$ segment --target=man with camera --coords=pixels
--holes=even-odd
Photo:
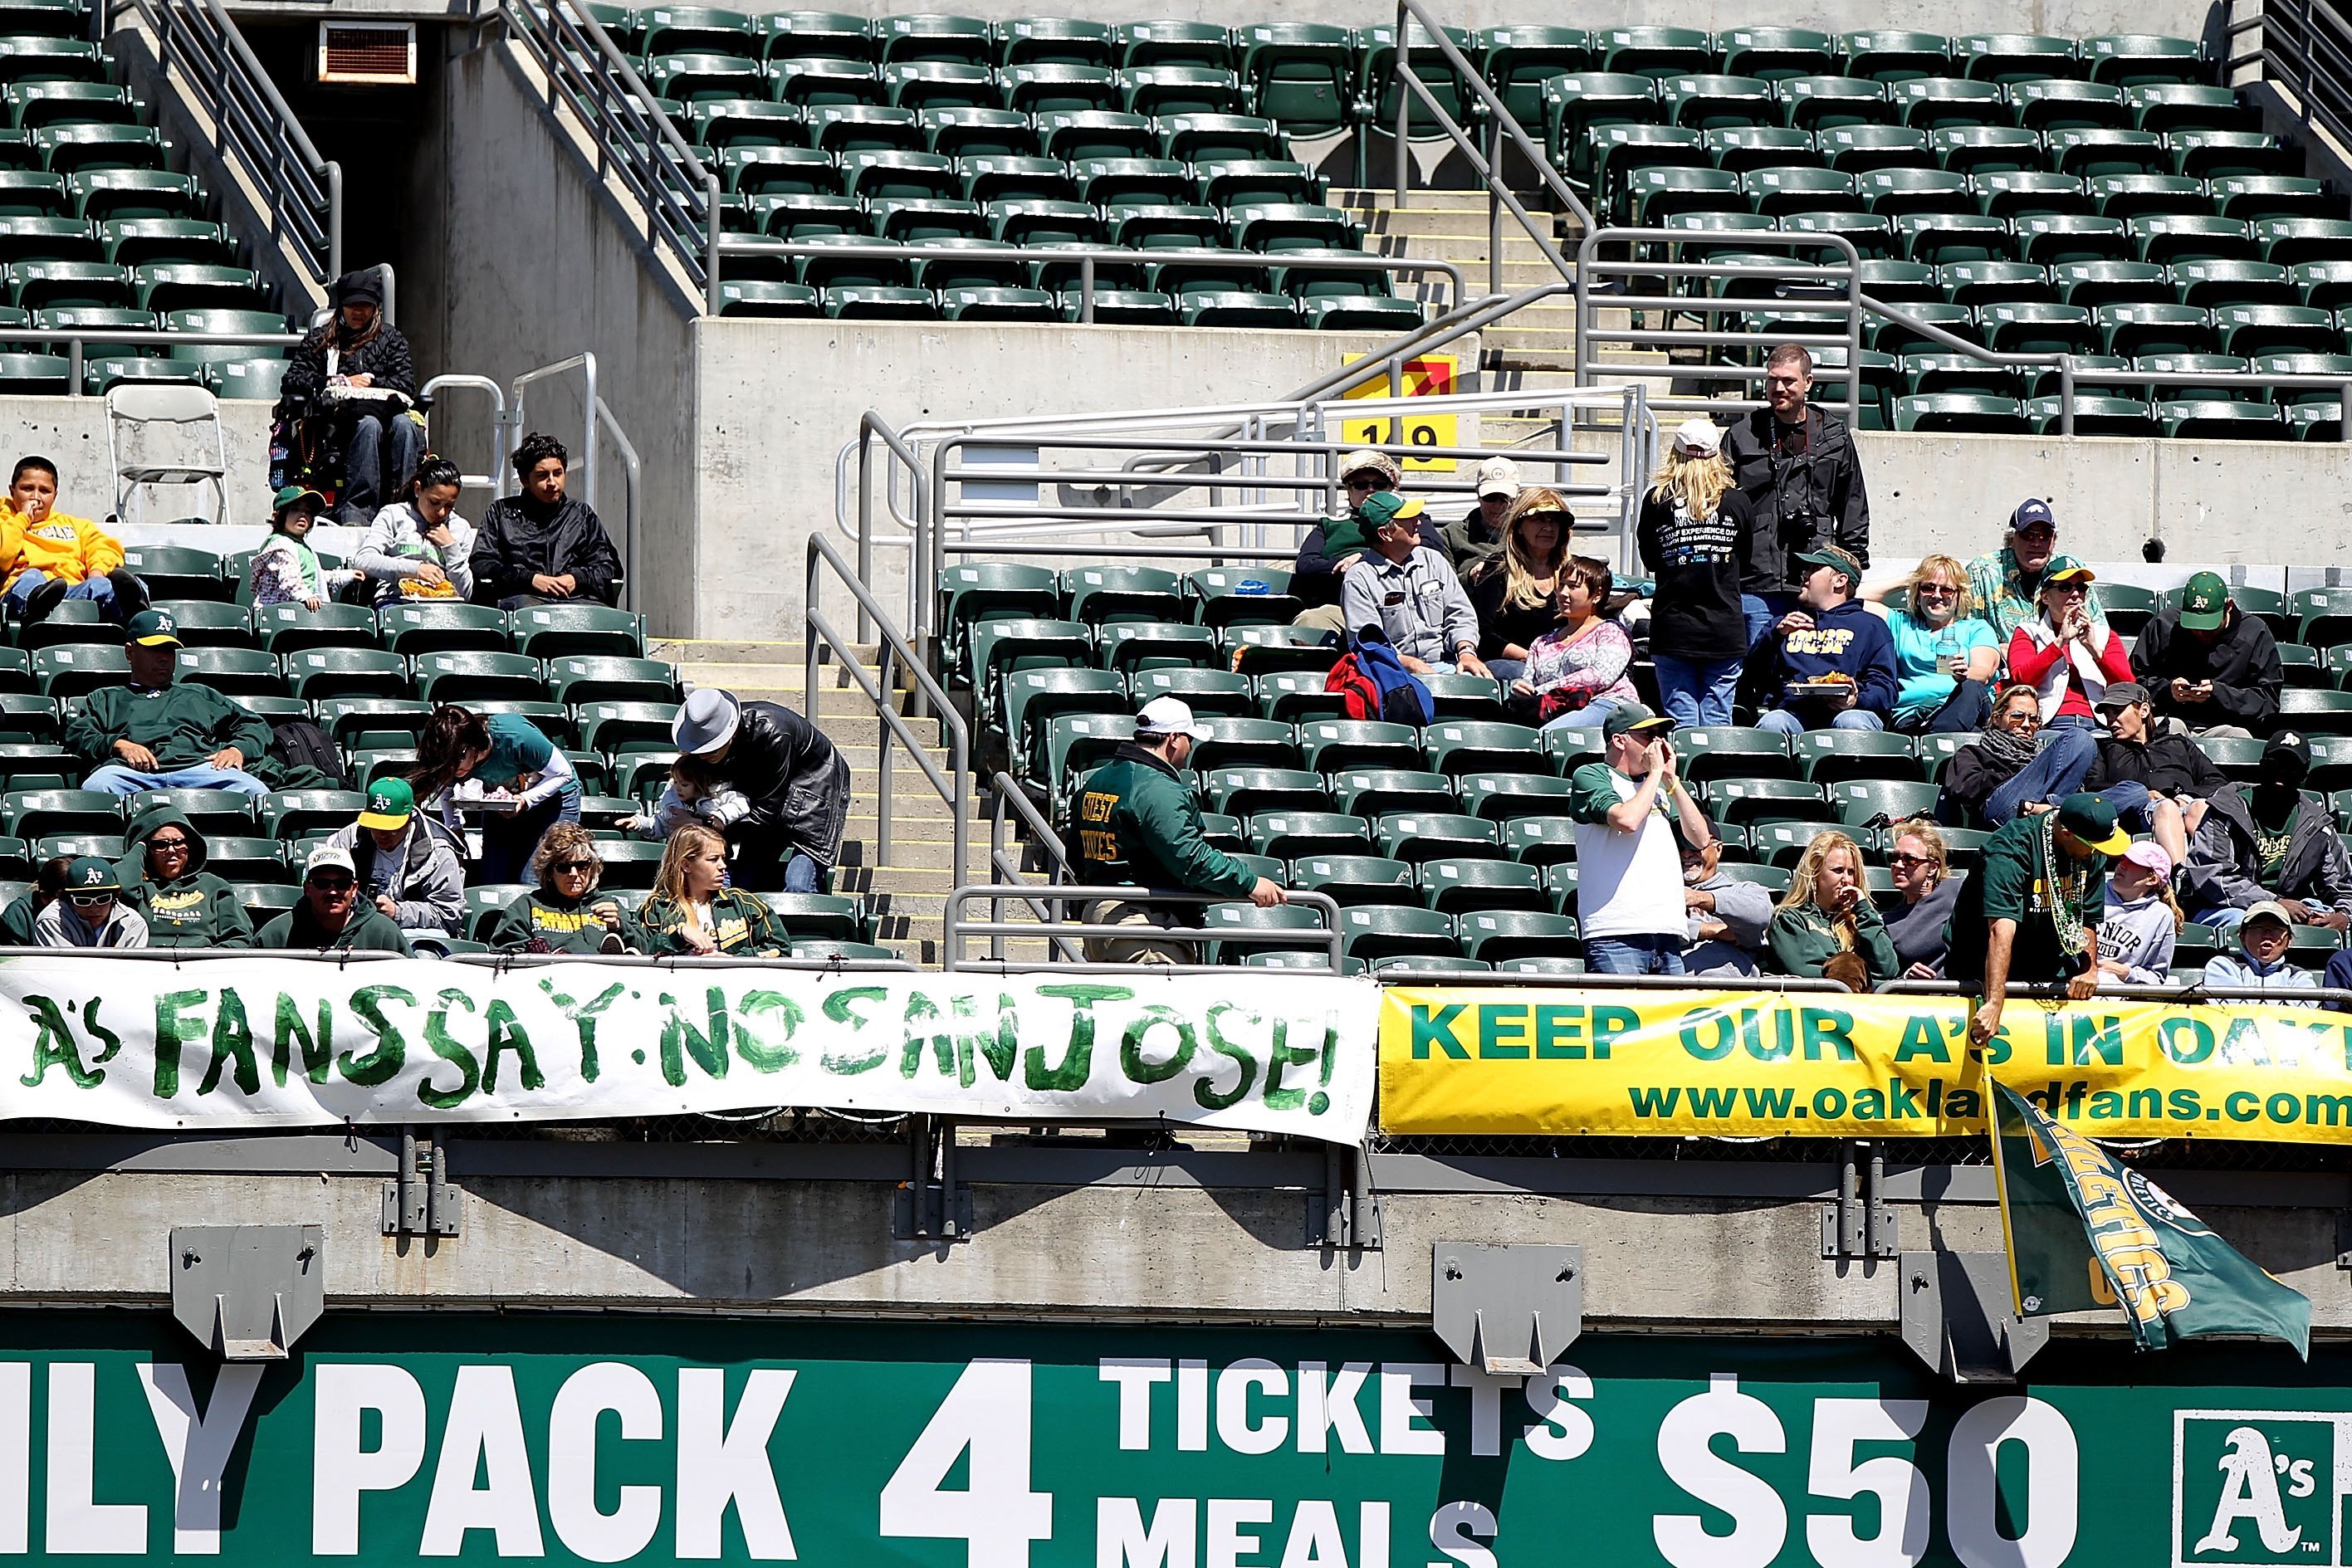
[[[1573,772],[1570,814],[1575,819],[1578,915],[1590,972],[1616,975],[1683,975],[1689,921],[1678,841],[1697,844],[1712,841],[1713,831],[1679,776],[1670,738],[1675,721],[1631,702],[1612,708],[1601,727],[1606,761],[1581,766]]]
[[[1866,570],[1869,563],[1869,504],[1853,442],[1845,422],[1807,402],[1812,382],[1811,355],[1799,345],[1784,344],[1773,349],[1766,363],[1765,392],[1769,405],[1728,427],[1722,444],[1738,487],[1749,497],[1759,524],[1752,536],[1754,554],[1743,573],[1743,593],[1762,599],[1769,613],[1759,618],[1749,609],[1751,645],[1772,619],[1790,611],[1805,573],[1800,556],[1827,544],[1841,547]]]

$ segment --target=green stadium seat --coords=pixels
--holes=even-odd
[[[948,251],[949,255],[929,254],[916,260],[916,286],[940,292],[955,287],[1028,286],[1030,266],[1019,256],[1016,248],[992,240],[958,238],[926,242],[929,248]]]
[[[2082,75],[2086,68],[2077,57],[2076,47],[2071,39],[2041,35],[1985,33],[1953,39],[1953,61],[1962,76],[2002,84]]]
[[[2263,132],[2249,131],[2174,131],[2164,136],[2173,159],[2173,172],[2189,177],[2209,180],[2235,175],[2298,173],[2304,165],[2300,150]]]
[[[255,608],[247,612],[257,644],[279,656],[302,649],[336,647],[374,650],[377,645],[377,618],[373,612],[353,605],[328,602],[313,612],[296,602]]]
[[[1937,76],[1897,80],[1888,84],[1888,96],[1902,124],[1927,131],[1959,127],[2007,124],[2011,117],[2004,89],[1992,82]]]
[[[1826,785],[1826,791],[1839,821],[1851,828],[1868,826],[1883,816],[1891,821],[1932,815],[1939,791],[1938,786],[1914,779],[1848,778]]]
[[[2137,128],[2162,132],[2184,131],[2259,131],[2261,121],[2249,107],[2239,102],[2231,89],[2209,84],[2153,83],[2125,89]]]
[[[1360,249],[1361,228],[1341,210],[1326,205],[1286,204],[1242,204],[1228,207],[1227,219],[1235,241],[1246,251],[1280,254],[1316,252],[1353,253]]]
[[[262,798],[257,809],[259,820],[271,838],[281,841],[297,841],[313,832],[331,832],[350,824],[365,806],[365,796],[353,790],[319,789],[276,790]]]
[[[1223,660],[1215,629],[1188,623],[1109,622],[1098,629],[1102,662],[1117,671],[1132,672],[1168,666],[1220,667]]]
[[[1240,70],[1249,111],[1276,120],[1291,135],[1311,137],[1335,134],[1350,128],[1354,111],[1355,40],[1346,29],[1315,22],[1257,23],[1237,33],[1242,53]]]
[[[885,62],[906,60],[936,60],[983,65],[994,64],[996,50],[993,30],[988,22],[974,17],[929,14],[916,14],[878,17],[872,26]]]
[[[1297,740],[1307,766],[1326,775],[1355,768],[1417,768],[1423,757],[1418,733],[1410,726],[1353,719],[1322,719],[1305,722],[1297,726]]]
[[[1298,737],[1293,725],[1255,716],[1196,716],[1208,737],[1196,742],[1193,766],[1204,770],[1238,767],[1296,768],[1303,765]]]
[[[1889,733],[1827,729],[1804,732],[1791,738],[1792,752],[1805,780],[1817,784],[1832,785],[1849,780],[1919,780],[1925,777],[1909,737]]]
[[[1173,696],[1187,703],[1198,717],[1262,718],[1255,693],[1248,677],[1223,670],[1175,667],[1138,671],[1126,682],[1131,704],[1137,709],[1160,696]]]
[[[2026,301],[2051,302],[2054,293],[2047,270],[2029,263],[2004,261],[1962,261],[1945,264],[1937,268],[1937,280],[1952,302],[1973,309],[1990,304]]]
[[[2102,307],[2119,304],[2174,304],[2173,284],[2166,269],[2152,264],[2125,261],[2089,261],[2060,264],[2050,270],[2050,282],[2063,302],[2092,308],[2095,314]]]
[[[2197,353],[2168,353],[2141,356],[2131,362],[2135,372],[2147,372],[2152,379],[2145,384],[2159,401],[2247,401],[2247,394],[2212,386],[2167,384],[2162,378],[2185,373],[2242,373],[2252,369],[2248,361],[2233,356]]]
[[[981,621],[968,632],[965,664],[971,685],[985,703],[1003,673],[1019,668],[1090,664],[1094,643],[1087,627],[1066,620],[991,616]],[[575,658],[554,661],[552,666],[600,673],[593,684],[593,697],[567,695],[560,678],[557,692],[562,700],[675,700],[675,688],[662,689],[652,685],[657,675],[675,676],[669,666],[646,661]]]
[[[1908,126],[1857,124],[1834,127],[1819,132],[1815,139],[1820,156],[1832,169],[1859,176],[1882,169],[1930,169],[1937,165],[1926,131]]]
[[[1501,858],[1499,833],[1496,822],[1461,813],[1412,811],[1381,815],[1376,823],[1375,835],[1381,855],[1417,864],[1438,859]]]
[[[2113,128],[2085,128],[2053,131],[2048,135],[2049,150],[2059,172],[2084,179],[2119,174],[2174,174],[2172,154],[2155,132]]]
[[[1714,43],[1706,33],[1687,28],[1654,26],[1625,26],[1594,33],[1591,43],[1603,71],[1643,75],[1655,78],[1709,71],[1717,63]]]
[[[257,273],[247,268],[195,263],[150,263],[131,268],[138,308],[165,313],[198,308],[252,308],[267,304],[268,292]]]
[[[1575,855],[1575,822],[1564,817],[1517,818],[1503,823],[1503,843],[1513,859],[1528,865],[1542,868],[1573,862]]]
[[[1261,811],[1317,810],[1328,804],[1328,793],[1320,776],[1298,768],[1262,765],[1209,767],[1200,774],[1204,793],[1214,810],[1245,819]],[[1225,720],[1225,724],[1265,723],[1273,721]]]
[[[1839,67],[1837,40],[1826,33],[1804,27],[1768,26],[1738,27],[1722,32],[1717,39],[1725,72],[1772,80],[1833,74]]]
[[[1521,909],[1549,912],[1552,907],[1539,866],[1514,861],[1482,857],[1465,860],[1435,860],[1422,863],[1417,879],[1422,899],[1430,909],[1453,916],[1475,910]]]
[[[1243,673],[1255,675],[1280,669],[1328,672],[1339,654],[1328,632],[1283,624],[1270,625],[1239,624],[1227,627],[1220,635],[1221,647],[1227,663]]]
[[[1301,808],[1259,811],[1248,819],[1249,840],[1256,852],[1288,861],[1319,855],[1349,855],[1366,852],[1370,846],[1370,834],[1364,821],[1353,816],[1325,810]]]
[[[932,153],[892,149],[849,152],[842,154],[841,168],[846,195],[867,204],[870,210],[878,204],[950,200],[960,193],[954,162]]]
[[[1903,257],[1917,263],[1936,266],[1960,260],[1997,260],[2012,258],[2011,232],[2007,220],[1989,214],[1907,214],[1895,221],[1895,233]]]
[[[1348,812],[1371,820],[1400,812],[1454,812],[1458,801],[1452,781],[1442,774],[1413,768],[1356,767],[1341,768],[1328,775],[1331,796]]]
[[[1034,118],[1045,155],[1072,162],[1089,158],[1156,156],[1159,151],[1159,131],[1150,119],[1122,111],[1077,111],[1040,114]]]
[[[1059,321],[1060,308],[1057,298],[1042,290],[1008,287],[972,287],[950,290],[940,296],[941,314],[950,321]]]
[[[2292,438],[2279,410],[2273,405],[2201,398],[2158,402],[2157,411],[2168,436],[2185,439],[2224,440],[2280,440]]]
[[[2340,376],[2352,381],[2352,355],[2338,353],[2286,353],[2260,354],[2252,358],[2251,369],[2264,373]],[[2290,410],[2303,405],[2325,405],[2332,409],[2342,397],[2339,388],[2284,388],[2276,390],[2276,400]]]
[[[719,8],[678,5],[645,7],[632,18],[638,33],[637,52],[657,62],[657,57],[698,52],[755,57],[762,53],[764,43],[761,24],[742,13]]]
[[[1187,617],[1192,602],[1184,596],[1181,579],[1163,569],[1122,565],[1096,565],[1067,570],[1060,574],[1057,590],[1067,605],[1070,618],[1093,626],[1110,621],[1157,622]]]
[[[918,118],[921,148],[942,156],[1003,155],[1011,156],[1034,155],[1041,146],[1030,117],[1002,109],[934,108],[919,111]]]
[[[2251,225],[2208,214],[2165,214],[2132,218],[2127,225],[2141,259],[2161,264],[2189,260],[2256,258],[2262,256],[2263,246],[2254,238]]]
[[[999,25],[1001,63],[1014,66],[1035,63],[1110,65],[1118,63],[1122,47],[1110,26],[1097,21],[1062,17],[1021,17]]]
[[[1270,934],[1263,939],[1253,941],[1210,940],[1206,945],[1206,957],[1211,964],[1239,964],[1251,957],[1278,952],[1316,955],[1318,959],[1328,951],[1328,938],[1318,911],[1289,905],[1261,909],[1247,904],[1224,904],[1209,906],[1202,914],[1202,925],[1223,932],[1247,932]]]
[[[1536,957],[1558,959],[1581,956],[1582,947],[1573,918],[1548,913],[1519,910],[1493,910],[1465,915],[1458,923],[1462,946],[1468,956],[1482,962],[1495,963]]]
[[[289,695],[286,680],[277,657],[259,650],[221,647],[183,648],[178,660],[179,680],[210,686],[231,697]]]
[[[1928,148],[1937,164],[1953,172],[1969,174],[2040,169],[2042,162],[2042,141],[2035,133],[2011,125],[1946,125],[1927,133]]]
[[[1003,105],[995,72],[984,66],[956,62],[929,61],[904,61],[885,65],[878,75],[889,105],[918,111],[937,108],[983,108],[1013,107]],[[1076,68],[1098,70],[1100,67],[1084,67]]]
[[[2169,354],[2198,354],[2210,351],[2214,338],[2207,311],[2174,304],[2130,303],[2101,306],[2095,315],[2099,335],[2106,353],[2134,359]]]
[[[2304,287],[2288,269],[2269,262],[2245,260],[2202,260],[2179,262],[2169,271],[2175,297],[2183,304],[2202,308],[2229,304],[2261,304],[2291,305],[2315,303],[2304,298]]]
[[[549,683],[541,662],[513,653],[472,649],[450,649],[420,653],[412,661],[417,693],[433,705],[466,704],[484,699],[537,697],[548,690]],[[569,704],[590,699],[567,694],[562,699]],[[369,695],[400,695],[402,692],[383,691]],[[598,695],[618,695],[600,690]],[[649,701],[659,697],[646,693]]]
[[[1913,213],[1973,213],[1979,209],[1975,193],[1967,175],[1944,170],[1906,166],[1872,168],[1853,176],[1859,193],[1873,213],[1890,217]],[[1849,128],[1850,134],[1867,129],[1885,130],[1891,128]]]
[[[1570,777],[1578,767],[1605,760],[1605,743],[1597,727],[1545,727],[1538,732],[1547,768],[1565,778]]]
[[[2082,181],[2074,177],[2040,170],[1984,172],[1970,176],[1983,213],[1998,218],[2090,212],[2094,204]],[[2120,217],[2126,215],[2119,213],[2106,215]]]
[[[416,700],[373,698],[339,698],[315,704],[318,722],[340,746],[347,748],[413,746],[431,711],[430,706]]]
[[[856,896],[825,893],[791,894],[766,889],[761,895],[785,931],[796,941],[863,942],[870,934],[870,925],[864,902]]]
[[[65,395],[70,392],[70,364],[66,356],[0,351],[0,392],[19,395]]]
[[[1861,210],[1863,203],[1853,175],[1820,167],[1783,166],[1754,170],[1740,177],[1740,188],[1756,212],[1777,216],[1796,213]]]
[[[61,720],[57,705],[47,698],[32,693],[0,693],[0,745],[53,748],[60,735]],[[9,770],[0,766],[0,775]]]
[[[1043,781],[1056,791],[1069,780],[1073,771],[1085,772],[1107,761],[1118,746],[1132,738],[1136,720],[1125,714],[1064,713],[1048,719],[1045,731],[1045,769]]]
[[[1587,134],[1592,127],[1614,123],[1658,123],[1664,112],[1654,79],[1632,73],[1585,71],[1544,79],[1540,88],[1545,141],[1549,156],[1573,180],[1590,185],[1594,170],[1587,156]]]
[[[1305,606],[1290,591],[1290,572],[1277,567],[1255,565],[1247,567],[1213,568],[1192,571],[1184,580],[1192,599],[1197,603],[1197,618],[1202,625],[1220,629],[1239,626],[1287,626]]]
[[[2250,224],[2251,232],[2263,259],[2290,267],[2303,261],[2337,259],[2352,254],[2352,221],[2342,218],[2293,217],[2263,219]]]
[[[2352,735],[2352,691],[2289,688],[2281,694],[2281,724],[2296,726],[2315,735],[2338,736]]]
[[[764,96],[770,78],[759,61],[739,54],[683,51],[649,59],[642,76],[655,95],[686,105],[708,101],[748,99]]]
[[[2225,175],[2210,181],[2209,188],[2213,208],[2228,218],[2252,222],[2284,218],[2342,219],[2346,214],[2345,201],[2315,179],[2279,174]]]
[[[1287,139],[1273,120],[1260,116],[1219,113],[1162,116],[1156,121],[1160,155],[1173,161],[1202,165],[1240,161],[1288,161]]]
[[[1838,43],[1845,71],[1853,77],[1884,82],[1947,75],[1953,57],[1952,40],[1942,36],[1922,32],[1895,30],[1873,30],[1845,33]]]
[[[1458,956],[1454,921],[1449,915],[1427,909],[1396,904],[1370,904],[1345,907],[1340,913],[1340,926],[1347,953],[1352,957],[1374,964],[1433,959],[1453,959]]]
[[[2294,629],[2292,640],[2308,646],[2334,648],[2352,635],[2352,591],[2330,588],[2303,589],[2290,597],[2284,608],[2284,620]],[[2233,601],[2240,599],[2245,591],[2242,588],[2232,590]]]
[[[1555,26],[1521,26],[1490,28],[1479,36],[1485,78],[1503,100],[1507,110],[1521,125],[1533,132],[1543,120],[1542,84],[1549,78],[1590,69],[1595,62],[1591,38],[1583,28]]]
[[[763,97],[709,99],[688,104],[686,113],[690,141],[722,153],[722,169],[728,165],[724,153],[781,148],[804,152],[806,116],[799,106],[772,101]],[[728,189],[737,188],[730,180]]]
[[[1062,196],[1072,194],[1072,184],[1084,200],[1099,206],[1158,206],[1191,204],[1197,191],[1193,178],[1186,164],[1171,159],[1087,159],[1063,175],[1058,166],[1038,160],[1060,177],[1053,189],[1042,179],[1033,182],[1030,189],[1008,191],[1003,194]]]
[[[580,706],[577,721],[587,747],[614,757],[638,751],[668,750],[674,746],[672,733],[677,705],[639,702],[598,702]],[[1046,676],[1078,674],[1102,676],[1106,672],[1024,672],[1024,675]]]
[[[2074,410],[2074,434],[2078,436],[2152,437],[2162,433],[2151,403],[2126,396],[2084,392],[2076,394]],[[2036,434],[2058,434],[2064,419],[2061,398],[2054,394],[2027,399],[2026,415]]]
[[[1667,124],[1701,131],[1753,124],[1775,112],[1769,84],[1759,78],[1732,75],[1688,74],[1665,77],[1660,83],[1660,95]]]
[[[37,261],[11,264],[0,275],[15,305],[37,312],[46,308],[78,307],[121,309],[133,308],[133,287],[130,269],[99,262]]]
[[[226,789],[178,789],[139,793],[121,801],[124,820],[134,819],[144,811],[165,806],[175,808],[187,817],[197,831],[209,839],[215,835],[247,835],[255,831],[257,820],[250,797],[237,791]]]
[[[2300,306],[2240,304],[2221,306],[2212,312],[2215,331],[2222,352],[2251,359],[2253,355],[2294,352],[2331,353],[2342,350],[2346,340],[2330,312]]]
[[[939,574],[941,622],[948,631],[951,647],[960,652],[967,647],[972,623],[990,618],[1053,619],[1064,609],[1063,592],[1055,574],[1049,569],[1011,562],[974,561],[947,566]]]
[[[787,11],[763,16],[763,57],[770,58],[791,57],[872,61],[879,57],[880,43],[867,19],[845,14],[814,11]]]
[[[1167,115],[1232,113],[1243,103],[1238,76],[1230,69],[1186,65],[1167,65],[1123,68],[1116,74],[1122,109],[1156,120]]]
[[[2120,219],[2080,214],[2038,214],[2018,217],[2013,224],[2016,252],[2020,258],[2036,265],[2053,267],[2082,263],[2136,259],[2138,254],[2126,224]]]
[[[122,798],[99,791],[71,788],[31,790],[12,790],[0,800],[0,820],[9,836],[26,840],[68,833],[121,833],[124,819]]]
[[[1477,770],[1507,774],[1543,774],[1550,771],[1537,730],[1522,725],[1494,721],[1440,719],[1422,731],[1423,747],[1431,768],[1454,779]]]
[[[373,648],[341,645],[311,646],[284,655],[284,669],[297,696],[310,702],[327,697],[359,696],[408,697],[417,690],[407,661],[397,654]],[[436,699],[428,692],[427,700],[446,701],[446,697]]]
[[[1623,214],[1637,226],[1658,226],[1664,219],[1682,214],[1705,214],[1742,208],[1750,204],[1744,183],[1754,175],[1743,176],[1727,170],[1699,167],[1651,166],[1626,171],[1622,184]]]
[[[1097,66],[1039,64],[1012,68],[1000,74],[1001,105],[1011,110],[1034,115],[1117,110],[1124,108],[1118,78],[1111,69]]]
[[[1897,399],[1893,412],[1897,431],[1926,433],[1966,433],[2015,434],[2029,433],[2025,409],[2021,400],[1979,393],[1952,393],[1908,396]]]
[[[162,169],[165,164],[168,149],[158,130],[149,125],[97,124],[68,124],[45,127],[29,131],[30,144],[40,152],[47,169],[52,173],[66,174],[99,169]]]
[[[2120,35],[2091,37],[2084,40],[2077,50],[2094,80],[2130,88],[2159,83],[2201,84],[2210,77],[2210,67],[2201,46],[2194,40],[2147,35]]]
[[[2076,129],[2132,128],[2136,112],[2120,89],[2109,84],[2058,78],[2021,81],[2006,89],[2019,124],[2026,129],[2046,132]]]
[[[1483,770],[1462,775],[1457,780],[1463,810],[1470,814],[1501,821],[1522,816],[1567,815],[1576,791],[1569,779],[1547,774],[1517,772],[1487,772]]]
[[[8,48],[0,52],[0,81],[14,82],[60,80],[103,81],[107,73],[106,63],[96,46],[77,37],[11,37]],[[11,33],[20,30],[12,25]]]
[[[1999,352],[2036,353],[2087,351],[2095,340],[2095,329],[2092,314],[2082,307],[2029,301],[1990,303],[1979,311],[1979,319],[1988,345]]]
[[[2321,309],[2340,310],[2352,305],[2352,257],[2330,261],[2304,261],[2288,268],[2289,277],[2298,294],[2297,298],[2283,302],[2300,302]]]

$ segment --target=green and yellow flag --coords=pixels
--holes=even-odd
[[[2020,1316],[2042,1316],[2103,1306],[2121,1306],[2139,1348],[2165,1348],[2173,1339],[2214,1334],[2247,1334],[2281,1340],[2307,1359],[2311,1301],[2242,1256],[2139,1171],[2117,1165],[2098,1145],[2062,1124],[2006,1085],[1993,1085],[1993,1157],[2016,1304]]]

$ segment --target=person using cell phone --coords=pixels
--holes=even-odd
[[[2267,733],[2277,722],[2285,679],[2273,632],[2263,620],[2247,614],[2231,599],[2227,586],[2218,573],[2201,572],[2191,577],[2181,591],[2178,604],[2163,609],[2141,632],[2130,653],[2132,668],[2149,693],[2155,716],[2194,736],[2242,737]]]

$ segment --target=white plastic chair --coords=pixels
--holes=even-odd
[[[213,392],[196,384],[130,384],[114,385],[106,394],[110,465],[117,476],[116,515],[126,519],[128,498],[150,486],[211,484],[217,504],[214,520],[226,525],[232,519],[226,481],[227,467],[225,431]],[[191,456],[158,463],[145,451],[146,437],[132,443],[124,441],[125,426],[173,425],[173,443]],[[201,460],[202,432],[185,428],[208,424],[213,457],[209,464]],[[142,461],[124,462],[125,447],[139,451]]]

